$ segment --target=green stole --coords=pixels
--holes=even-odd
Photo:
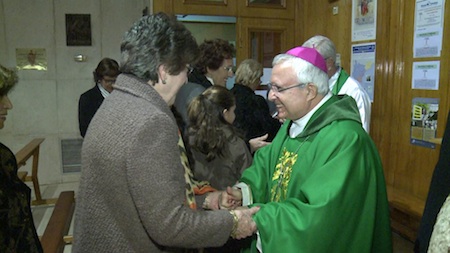
[[[340,90],[343,86],[346,81],[349,77],[349,75],[345,70],[341,68],[341,70],[338,78],[335,85],[334,86],[332,92],[333,95],[338,95],[338,94]]]
[[[308,136],[305,138],[291,138],[288,136],[286,136],[280,156],[276,165],[275,170],[272,176],[271,198],[269,202],[280,202],[286,200],[287,196],[288,186],[291,179],[292,170],[294,166],[297,161],[299,152],[301,147],[306,143],[310,136]]]

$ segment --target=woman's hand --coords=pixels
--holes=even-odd
[[[259,137],[255,137],[255,138],[249,140],[250,150],[251,148],[251,153],[253,153],[260,148],[261,148],[271,143],[266,141],[267,137],[268,139],[268,134],[266,134],[264,135]]]
[[[204,210],[205,209],[215,210],[226,209],[231,210],[243,205],[242,204],[242,194],[240,189],[229,187],[227,187],[226,191],[217,191],[208,193],[202,206]]]
[[[240,206],[242,206],[242,194],[241,190],[237,188],[233,188],[228,186],[226,190],[227,191],[222,191],[220,197],[219,201],[219,205],[220,209],[226,209],[231,210],[236,208]]]
[[[259,211],[260,207],[256,206],[255,207],[249,208],[241,208],[231,211],[234,218],[235,220],[235,225],[232,232],[231,237],[235,238],[236,239],[242,239],[252,235],[257,231],[257,226],[255,222],[252,218],[252,217],[255,213]]]

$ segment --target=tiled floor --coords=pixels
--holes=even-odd
[[[49,220],[53,210],[53,206],[35,206],[31,209],[33,210],[33,215],[38,235],[42,235]],[[53,198],[57,198],[62,191],[73,190],[75,191],[75,197],[78,190],[78,182],[74,182],[72,183],[68,183],[53,185],[47,185],[41,186],[41,192],[44,199]],[[393,239],[394,253],[413,253],[413,243],[407,240],[395,233],[393,233]],[[67,245],[65,248],[64,253],[71,253],[71,245]],[[73,224],[72,224],[69,231],[69,235],[73,235]]]

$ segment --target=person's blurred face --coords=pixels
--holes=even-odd
[[[310,102],[307,97],[309,93],[305,87],[307,84],[300,86],[295,72],[290,66],[282,64],[276,64],[272,70],[271,83],[273,88],[269,92],[268,98],[275,103],[278,113],[278,118],[296,120],[302,117],[308,113],[310,109]]]
[[[12,109],[12,107],[13,107],[11,102],[7,96],[7,95],[0,97],[0,128],[1,130],[4,126],[4,122],[8,113],[8,110]]]
[[[101,85],[110,93],[112,92],[113,88],[113,86],[112,86],[116,81],[116,77],[106,76],[104,76],[100,81]]]
[[[234,75],[233,70],[233,63],[232,59],[224,59],[220,67],[216,70],[212,70],[208,68],[207,67],[207,71],[206,75],[213,79],[214,83],[214,85],[217,85],[225,87],[228,78],[233,76]]]
[[[223,115],[224,119],[230,124],[234,124],[233,123],[236,117],[235,113],[236,105],[233,105],[231,108],[227,109],[224,110]]]
[[[177,75],[173,75],[167,74],[167,77],[166,84],[161,84],[164,85],[162,86],[167,88],[168,99],[170,99],[167,101],[170,107],[174,102],[177,94],[181,87],[186,83],[187,83],[187,77],[189,73],[192,69],[190,65],[186,65],[186,68],[178,74]]]
[[[262,83],[262,79],[261,81],[262,76],[258,76],[260,77],[257,79],[251,84],[248,86],[253,90],[259,89],[258,88]]]

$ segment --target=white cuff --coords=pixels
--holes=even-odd
[[[241,189],[242,197],[242,206],[247,206],[254,203],[253,202],[253,201],[251,192],[250,187],[246,184],[242,182],[239,183],[233,186],[233,188],[239,188]]]

